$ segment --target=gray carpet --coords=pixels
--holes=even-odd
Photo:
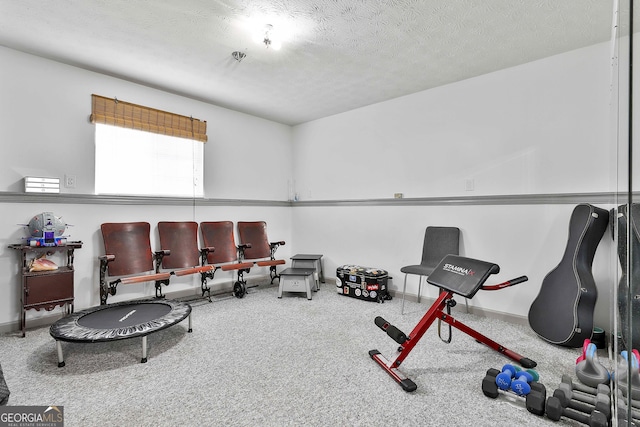
[[[0,337],[1,363],[11,394],[8,405],[64,405],[66,426],[425,426],[564,425],[530,414],[517,401],[500,397],[494,400],[484,396],[480,386],[487,368],[500,368],[511,361],[455,329],[451,345],[439,340],[435,323],[405,360],[401,370],[419,385],[414,393],[406,393],[368,356],[368,350],[377,349],[390,359],[398,345],[373,324],[378,314],[409,334],[425,312],[428,306],[408,302],[401,316],[399,298],[380,304],[348,298],[337,294],[329,282],[309,302],[303,294],[287,294],[278,300],[276,286],[253,288],[243,299],[217,298],[213,303],[193,302],[193,333],[187,333],[187,321],[148,336],[149,362],[141,365],[141,339],[89,344],[62,343],[67,366],[58,369],[54,340],[49,336],[48,328],[28,329],[26,339],[11,333]],[[512,350],[537,361],[542,383],[552,392],[563,373],[572,374],[579,350],[556,347],[542,341],[527,327],[456,312],[454,317]]]

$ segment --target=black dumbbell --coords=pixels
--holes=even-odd
[[[484,395],[493,399],[497,398],[499,395],[498,387],[496,383],[495,384],[495,379],[496,375],[491,373],[488,370],[482,382],[482,390]]]
[[[610,389],[608,385],[604,384],[599,384],[597,388],[590,387],[586,385],[582,384],[578,382],[573,382],[572,377],[566,374],[563,374],[561,380],[562,383],[566,383],[570,386],[572,390],[576,390],[585,393],[595,395],[601,393],[610,394]]]
[[[489,368],[486,373],[486,375],[496,377],[501,371],[497,369],[493,368]]]
[[[547,399],[546,406],[546,413],[548,418],[557,422],[562,417],[570,418],[571,419],[587,425],[591,427],[608,427],[608,419],[604,414],[597,410],[595,410],[588,414],[576,410],[571,408],[567,408],[563,407],[559,398],[552,396]]]
[[[496,375],[501,372],[494,369],[488,371],[482,382],[482,390],[485,396],[495,399],[501,394],[516,398],[517,400],[524,401],[526,407],[528,411],[536,415],[543,415],[545,410],[546,393],[546,389],[543,384],[534,381],[531,384],[531,392],[525,396],[522,396],[510,391],[499,389],[496,383]]]
[[[567,394],[566,390],[556,389],[553,394],[553,396],[559,399],[563,407],[571,408],[585,413],[589,413],[595,410],[602,412],[609,420],[611,416],[611,401],[608,395],[600,393],[594,396],[593,397],[593,401],[588,403],[583,401],[573,399]]]
[[[599,401],[606,398],[607,404],[611,403],[610,402],[610,398],[608,394],[602,393],[598,393],[597,395],[593,395],[581,392],[576,390],[572,390],[570,386],[565,383],[560,383],[556,392],[563,392],[567,399],[572,399],[587,403],[594,405]]]
[[[618,425],[620,426],[633,427],[640,427],[640,423],[636,420],[634,419],[630,421],[623,415],[618,415]]]
[[[640,410],[640,401],[631,398],[625,397],[622,391],[623,390],[617,389],[617,396],[618,400],[622,400],[628,403],[630,403],[633,408],[638,409]]]
[[[634,427],[640,427],[640,420],[633,412],[633,408],[631,415],[628,412],[627,407],[623,402],[618,401],[618,412],[617,410],[618,424],[619,426]]]
[[[626,403],[623,399],[618,399],[617,402],[618,407],[619,411],[625,413],[629,412],[628,407]],[[632,406],[630,410],[632,418],[636,421],[640,420],[640,410],[637,409],[633,407]]]

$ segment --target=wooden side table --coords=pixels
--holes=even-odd
[[[22,290],[21,295],[21,307],[20,327],[23,337],[25,337],[26,319],[26,310],[32,309],[39,310],[43,309],[50,311],[59,306],[65,308],[67,314],[73,312],[74,290],[74,269],[73,265],[74,255],[74,250],[82,247],[82,242],[69,242],[56,246],[32,246],[21,244],[8,245],[9,248],[20,251],[21,261],[20,273]],[[29,272],[29,262],[33,259],[44,255],[51,255],[58,252],[66,252],[66,264],[56,270],[33,272]]]

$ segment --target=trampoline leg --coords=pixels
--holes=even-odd
[[[192,331],[192,320],[191,313],[189,313],[188,318],[188,332],[191,333]]]
[[[142,339],[142,356],[141,363],[146,363],[147,361],[147,336],[143,336]]]
[[[58,357],[58,367],[64,367],[65,365],[63,353],[61,343],[59,340],[56,340],[57,353]]]

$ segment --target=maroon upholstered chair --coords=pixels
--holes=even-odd
[[[251,245],[244,250],[243,260],[252,261],[258,266],[263,267],[269,267],[271,282],[275,279],[280,277],[277,273],[276,266],[285,264],[285,259],[275,259],[275,253],[278,247],[285,244],[285,241],[269,242],[267,235],[267,226],[265,221],[257,221],[249,222],[241,221],[237,224],[240,243],[247,245]]]
[[[99,256],[100,266],[100,297],[102,305],[106,304],[108,296],[116,294],[116,289],[119,284],[127,284],[149,282],[155,282],[156,295],[157,299],[163,297],[161,288],[161,284],[168,285],[171,274],[167,272],[157,272],[156,268],[164,252],[152,252],[150,242],[150,224],[146,222],[131,222],[127,223],[105,223],[101,225],[101,230],[106,254]]]
[[[246,294],[246,282],[244,278],[244,273],[248,273],[253,265],[253,262],[241,262],[241,256],[242,252],[247,249],[250,245],[242,245],[236,246],[234,231],[233,222],[229,221],[217,221],[213,222],[201,222],[200,226],[203,242],[205,246],[215,248],[215,251],[209,251],[206,257],[206,262],[215,266],[215,270],[209,274],[212,279],[214,273],[219,269],[223,271],[237,271],[238,279],[234,284],[233,289],[233,293],[236,297],[241,298]]]
[[[183,276],[196,274],[200,274],[201,281],[202,297],[206,294],[211,302],[210,289],[206,284],[207,280],[207,273],[215,269],[214,265],[209,265],[205,264],[206,258],[209,252],[213,252],[214,248],[207,247],[200,249],[198,245],[198,223],[191,221],[174,222],[164,221],[158,222],[158,230],[161,249],[166,252],[159,265],[164,271],[170,270],[171,274],[178,276]]]

